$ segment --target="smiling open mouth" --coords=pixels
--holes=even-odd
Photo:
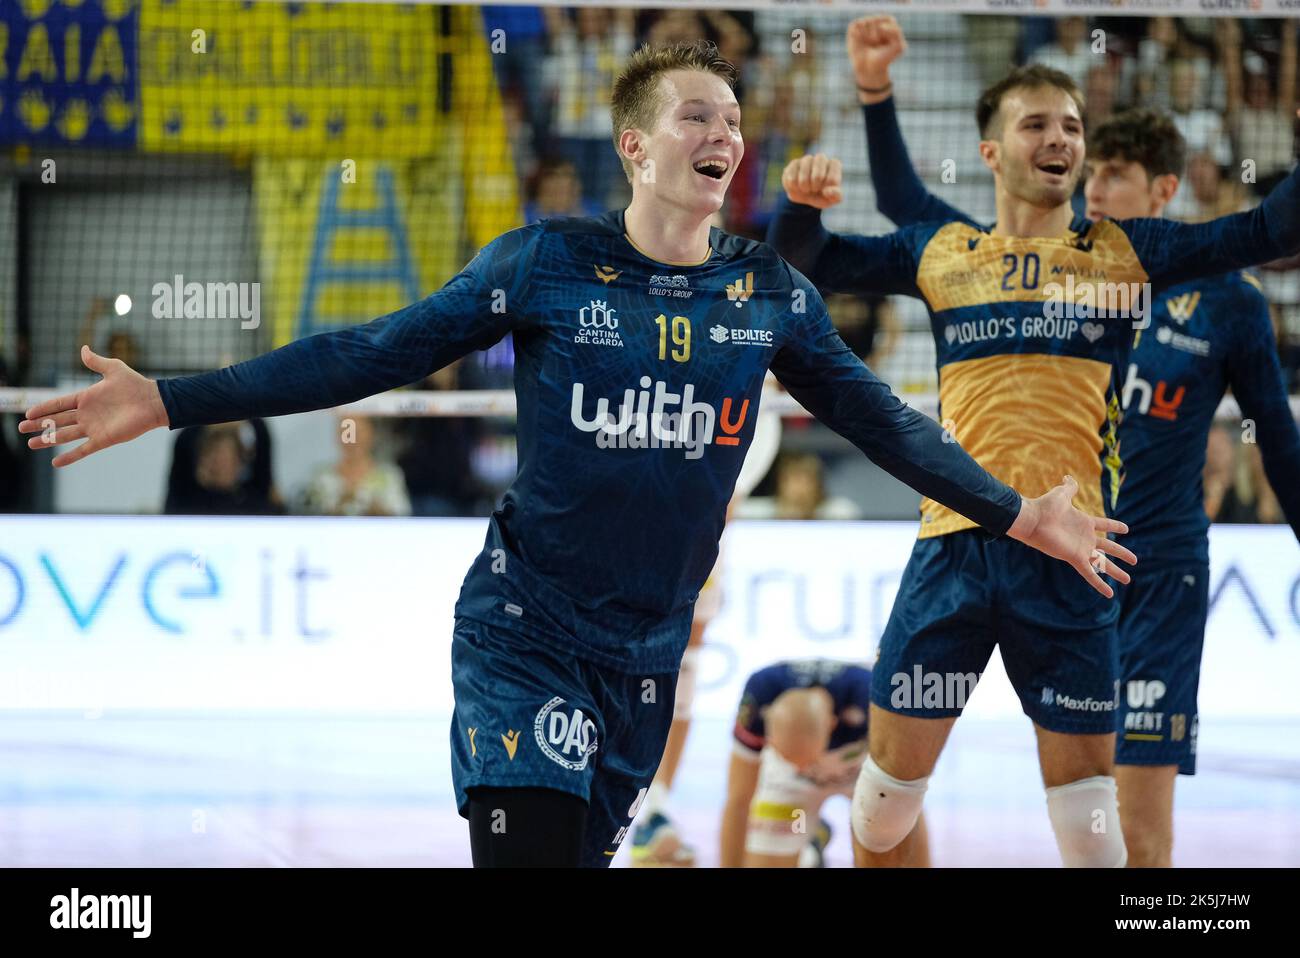
[[[1037,168],[1045,172],[1056,175],[1065,175],[1069,170],[1068,164],[1062,160],[1052,160],[1037,165]]]
[[[716,180],[720,180],[726,173],[729,167],[725,162],[714,160],[705,160],[698,163],[694,166],[695,171]]]

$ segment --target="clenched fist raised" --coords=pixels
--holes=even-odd
[[[893,16],[873,16],[856,19],[850,23],[846,32],[846,43],[856,82],[859,87],[878,90],[890,84],[889,67],[907,48],[901,27]]]
[[[826,209],[841,202],[842,165],[839,160],[830,158],[823,154],[804,156],[790,162],[782,174],[782,185],[791,201],[821,209]]]

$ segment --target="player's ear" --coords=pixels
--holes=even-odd
[[[623,130],[618,141],[619,153],[632,164],[634,168],[639,168],[646,158],[646,152],[641,132],[633,128]]]
[[[1171,202],[1178,189],[1180,182],[1177,174],[1170,173],[1155,177],[1152,183],[1153,199],[1162,207]]]
[[[981,157],[987,168],[996,173],[1000,171],[1000,143],[995,140],[981,140],[979,146],[979,150]]]

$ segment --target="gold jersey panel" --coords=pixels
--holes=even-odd
[[[1117,365],[1126,358],[1133,336],[1132,308],[1149,308],[1148,277],[1122,229],[1105,221],[1057,238],[995,236],[963,223],[951,223],[936,231],[920,257],[916,283],[930,309],[937,354],[941,418],[947,430],[985,469],[1029,498],[1044,494],[1069,474],[1081,485],[1075,504],[1097,516],[1112,507],[1122,474],[1118,445]],[[977,527],[974,522],[928,498],[922,502],[921,539]],[[1110,493],[1103,504],[1103,469]]]

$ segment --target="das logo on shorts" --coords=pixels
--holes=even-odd
[[[551,699],[537,714],[534,724],[535,738],[542,752],[553,761],[570,770],[579,771],[585,768],[591,755],[597,750],[596,726],[579,708],[568,710],[561,708],[567,701],[558,696]]]

